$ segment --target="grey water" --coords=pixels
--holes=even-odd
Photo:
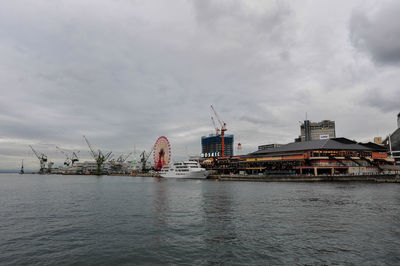
[[[119,176],[80,176],[0,174],[0,265],[154,265],[175,264],[198,265],[352,265],[400,265],[400,184],[351,183],[279,183],[219,182],[208,180],[182,180]]]

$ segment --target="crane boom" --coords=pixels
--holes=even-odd
[[[73,159],[79,161],[79,158],[77,154],[81,151],[76,151],[78,152],[73,152],[72,155]]]
[[[219,132],[220,130],[216,125],[213,117],[211,115],[211,119],[214,127],[216,131],[216,135],[219,135]]]
[[[220,119],[219,115],[218,114],[215,110],[212,104],[211,107],[211,108],[216,117],[218,121],[221,126],[221,131],[226,127],[226,123]]]
[[[29,146],[32,150],[37,158],[40,160],[41,158],[38,152],[35,150],[34,149],[30,144]]]
[[[72,151],[72,156],[64,150],[62,149],[58,146],[55,147],[65,156],[67,160],[64,163],[64,164],[69,166],[70,163],[74,164],[75,162],[79,161],[79,158],[77,154],[81,151],[73,152]]]
[[[42,153],[37,152],[30,144],[29,146],[32,150],[37,158],[39,159],[40,165],[40,169],[39,173],[42,174],[44,174],[46,166],[46,163],[48,160],[47,156]],[[49,162],[47,172],[48,172],[52,171],[50,169],[52,164],[53,163]]]
[[[219,116],[215,110],[212,104],[211,107],[211,108],[217,119],[221,126],[220,130],[221,132],[221,156],[224,157],[225,157],[225,151],[224,136],[226,130],[227,132],[226,123],[222,120],[221,120]]]
[[[128,155],[123,158],[122,157],[122,162],[125,162],[128,158],[133,152],[130,152]]]
[[[142,171],[146,171],[146,163],[151,155],[153,154],[154,148],[155,145],[154,144],[151,150],[147,155],[145,150],[140,154],[142,165]]]
[[[112,152],[111,150],[110,152],[105,155],[104,157],[104,161],[105,161],[111,156]]]
[[[70,156],[59,147],[57,145],[56,147],[61,153],[65,155],[67,159],[71,160]]]
[[[84,134],[83,137],[85,140],[90,150],[92,156],[96,161],[97,157],[96,159],[97,156],[89,142],[85,136]]]

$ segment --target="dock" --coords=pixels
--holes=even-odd
[[[259,182],[362,182],[385,183],[400,183],[400,174],[386,174],[382,175],[378,174],[371,175],[321,175],[317,176],[301,175],[267,175],[269,176],[261,175],[212,175],[207,178],[214,179],[220,181],[236,181]]]

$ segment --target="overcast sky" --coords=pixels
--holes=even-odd
[[[18,169],[23,158],[28,168],[39,168],[38,162],[27,145],[31,144],[38,150],[47,154],[51,160],[61,164],[64,156],[56,151],[55,145],[72,150],[81,150],[81,157],[89,158],[88,149],[82,137],[84,133],[94,147],[121,153],[133,151],[134,145],[138,153],[144,149],[149,150],[159,136],[164,135],[171,141],[173,159],[183,159],[188,154],[201,154],[200,137],[213,132],[211,120],[210,104],[214,105],[221,118],[227,123],[228,133],[235,135],[235,142],[241,141],[245,152],[255,151],[262,144],[292,142],[300,133],[299,122],[305,119],[306,111],[311,122],[326,119],[335,120],[337,136],[369,142],[377,135],[384,137],[396,128],[396,117],[400,109],[400,1],[335,0],[291,1],[145,0],[5,0],[0,2],[0,169]]]

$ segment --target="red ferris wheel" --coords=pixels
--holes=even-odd
[[[153,155],[155,168],[156,172],[161,170],[163,166],[167,165],[170,163],[171,155],[171,151],[170,144],[168,140],[165,136],[160,136],[157,140],[154,146],[153,152],[155,153]]]

